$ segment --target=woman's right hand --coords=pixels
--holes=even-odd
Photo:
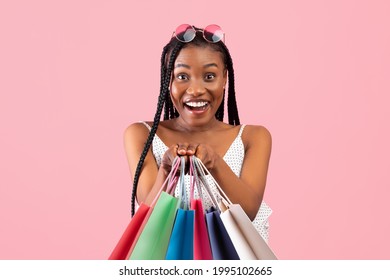
[[[173,145],[168,148],[168,149],[164,154],[162,159],[160,168],[162,168],[166,174],[169,174],[170,170],[171,171],[174,159],[179,155],[178,152],[178,145]]]

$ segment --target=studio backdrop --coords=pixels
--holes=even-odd
[[[106,259],[128,223],[130,216],[131,179],[123,145],[123,132],[132,122],[153,120],[159,92],[160,58],[163,46],[170,40],[173,31],[179,24],[186,23],[201,27],[214,23],[220,25],[226,33],[226,43],[232,55],[235,71],[237,100],[241,122],[266,126],[273,136],[273,147],[264,199],[273,210],[270,220],[270,245],[280,259],[390,259],[390,229],[389,214],[390,179],[388,175],[390,154],[389,108],[390,78],[390,1],[361,1],[346,0],[316,1],[305,0],[287,1],[88,1],[24,1],[0,2],[0,259]]]

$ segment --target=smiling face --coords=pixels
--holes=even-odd
[[[215,114],[221,104],[223,98],[224,88],[227,78],[227,74],[221,53],[208,47],[189,46],[182,49],[175,61],[171,86],[171,99],[176,109],[180,115],[179,120],[184,122],[185,125],[195,127],[206,126],[215,121]]]

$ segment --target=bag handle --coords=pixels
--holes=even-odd
[[[208,170],[200,159],[196,157],[196,161],[198,164],[198,166],[200,166],[203,173],[204,174],[208,174],[218,189],[220,193],[220,196],[222,200],[226,205],[227,206],[233,204],[225,193],[222,189],[218,183],[211,174],[209,170]]]
[[[195,179],[195,172],[193,162],[193,156],[191,156],[190,159],[190,166],[189,170],[190,182],[190,200],[192,200],[194,199],[194,195]]]
[[[194,164],[198,172],[199,176],[198,176],[200,184],[206,192],[207,194],[210,198],[214,207],[220,212],[223,212],[220,210],[222,210],[217,200],[210,187],[208,181],[207,183],[206,175],[204,169],[200,163],[202,162],[196,157],[194,157]]]
[[[179,192],[179,208],[186,210],[190,209],[189,208],[189,202],[187,196],[185,185],[185,158],[180,156],[181,157],[176,157],[175,160],[178,159],[176,163],[175,161],[175,166],[171,170],[170,174],[171,176],[169,181],[169,185],[166,192],[171,195],[174,196],[174,192],[178,186]],[[180,166],[180,175],[177,175],[179,168]]]
[[[187,210],[189,209],[189,203],[185,186],[185,168],[186,162],[185,157],[181,157],[181,161],[180,159],[181,165],[180,171],[179,186],[179,194],[180,208]]]
[[[156,204],[157,200],[159,197],[165,186],[166,187],[167,185],[167,192],[168,192],[175,188],[173,187],[175,186],[174,182],[176,179],[174,178],[180,164],[180,161],[178,156],[176,156],[173,162],[171,170],[161,187],[156,195],[154,199],[150,205],[152,208]]]
[[[203,196],[202,187],[201,189],[201,184],[195,163],[195,156],[190,156],[190,167],[189,171],[190,179],[190,200],[193,200],[195,195],[195,187],[196,189],[199,197],[202,198]]]
[[[178,179],[177,172],[180,165],[180,161],[178,156],[176,156],[173,162],[171,170],[169,174],[168,175],[169,180],[168,181],[168,186],[166,190],[166,191],[168,194],[172,194],[175,190],[177,183]]]

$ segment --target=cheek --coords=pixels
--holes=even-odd
[[[172,82],[171,85],[171,93],[177,95],[186,90],[186,87],[181,83],[176,82]]]
[[[179,105],[180,107],[180,101],[182,97],[182,90],[181,90],[176,86],[173,84],[172,83],[170,93],[170,97],[174,106],[174,107],[178,108]]]
[[[211,91],[212,91],[216,93],[223,93],[223,84],[210,84],[207,88]]]
[[[218,99],[222,98],[223,94],[224,94],[224,90],[223,86],[225,85],[219,83],[218,84],[214,84],[209,86],[208,89],[216,99]]]
[[[174,100],[178,100],[176,99],[180,98],[180,90],[173,84],[172,83],[170,92],[171,98]]]
[[[214,91],[212,92],[223,94],[225,84],[225,80],[222,77],[222,73],[215,81],[207,85],[210,91]]]

